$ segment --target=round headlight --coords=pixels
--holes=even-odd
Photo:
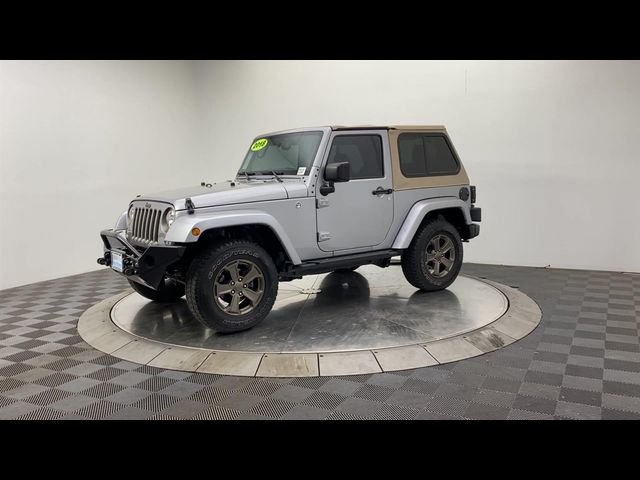
[[[129,208],[128,213],[129,222],[133,220],[134,213],[134,209],[132,204]]]
[[[164,214],[163,217],[163,223],[167,230],[175,220],[175,211],[173,207],[167,209]]]

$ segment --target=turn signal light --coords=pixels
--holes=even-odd
[[[195,227],[191,230],[191,234],[196,237],[200,235],[201,232],[199,228]]]

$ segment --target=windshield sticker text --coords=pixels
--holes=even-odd
[[[266,138],[256,140],[251,147],[251,151],[258,151],[262,149],[267,145],[268,141]]]

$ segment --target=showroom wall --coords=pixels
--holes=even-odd
[[[192,65],[187,62],[30,62],[0,61],[0,199],[3,210],[0,231],[0,289],[100,268],[94,261],[102,252],[98,231],[112,225],[134,195],[144,192],[169,188],[177,184],[199,183],[205,166],[199,163],[195,88]]]
[[[226,178],[233,174],[252,137],[259,132],[295,127],[329,124],[445,124],[478,191],[478,201],[483,210],[481,236],[473,240],[465,251],[465,261],[488,263],[630,271],[640,272],[640,224],[637,220],[637,185],[640,173],[640,62],[508,61],[277,61],[199,62],[196,67],[204,130],[204,154],[211,159],[211,178]]]
[[[0,230],[0,289],[96,269],[95,258],[101,253],[98,230],[110,226],[132,197],[139,193],[233,177],[253,135],[265,131],[326,124],[445,124],[478,191],[478,200],[483,209],[482,234],[466,248],[465,259],[473,262],[633,271],[640,272],[640,228],[635,210],[637,181],[640,176],[640,62],[388,61],[347,61],[75,62],[0,62],[0,199],[4,208]]]

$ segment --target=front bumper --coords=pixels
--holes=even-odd
[[[97,260],[100,265],[111,266],[111,251],[117,251],[122,254],[124,270],[121,274],[133,281],[143,284],[157,290],[164,277],[167,267],[180,260],[187,248],[179,246],[149,246],[142,252],[128,241],[124,230],[107,229],[102,231],[100,235],[105,247],[105,255]]]

